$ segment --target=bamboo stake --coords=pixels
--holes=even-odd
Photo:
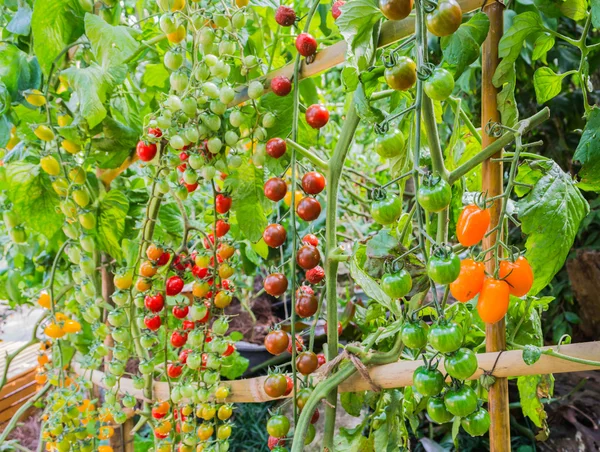
[[[504,6],[499,0],[490,0],[482,7],[490,21],[489,32],[482,49],[482,103],[481,126],[484,132],[489,121],[500,122],[500,117],[497,106],[497,88],[492,84],[492,79],[499,62],[498,47],[503,31],[503,14]],[[510,450],[510,426],[508,384],[507,378],[498,378],[489,391],[488,400],[488,408],[491,420],[490,435],[490,452],[505,452]],[[494,160],[502,156],[501,150],[482,164],[482,190],[490,198],[500,195],[503,191],[503,172],[502,161]],[[506,331],[505,320],[503,319],[495,324],[486,324],[486,351],[491,352],[506,350]],[[502,204],[501,200],[496,200],[490,209],[491,217],[490,229],[494,229],[499,224]],[[483,249],[490,249],[499,239],[497,230],[483,239]],[[491,259],[489,254],[486,263],[486,271],[493,275],[495,271],[495,259]],[[497,139],[483,132],[482,143],[484,148]]]
[[[536,363],[529,365],[524,362],[520,350],[504,351],[498,356],[498,352],[477,354],[479,368],[469,380],[475,380],[487,371],[499,379],[504,380],[508,377],[557,373],[568,373],[595,370],[600,370],[598,365],[570,361],[565,358],[543,353]],[[413,361],[401,360],[394,363],[370,367],[369,372],[370,377],[375,384],[386,389],[403,387],[412,385],[412,376],[416,368],[422,365],[422,361]],[[232,391],[227,401],[233,403],[260,403],[274,400],[265,394],[263,387],[266,376],[227,382]],[[549,347],[545,347],[541,350],[553,350],[569,357],[583,360],[600,362],[600,341]],[[371,386],[358,374],[354,374],[339,386],[339,392],[352,392],[370,390]],[[144,401],[143,390],[134,389],[132,379],[121,377],[119,390],[120,394],[129,394]],[[154,382],[153,386],[154,394],[157,400],[169,400],[169,391],[167,382]],[[104,386],[104,372],[93,370],[91,374],[90,381],[99,386]],[[88,376],[90,372],[81,368],[80,364],[74,363],[71,367],[76,374]],[[324,374],[318,371],[311,376],[315,384],[327,378]],[[443,360],[439,366],[443,373]],[[508,430],[503,433],[508,436]]]

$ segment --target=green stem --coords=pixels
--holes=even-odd
[[[511,143],[515,138],[518,132],[511,131],[504,134],[469,160],[451,172],[449,176],[449,183],[452,184],[468,173],[473,169]],[[522,128],[521,133],[525,133],[533,129],[542,123],[550,117],[550,109],[544,108],[534,115],[520,122],[516,129]]]
[[[305,148],[291,139],[287,139],[286,142],[302,156],[306,158],[318,168],[326,172],[328,168],[328,163],[316,155],[309,149]]]
[[[16,426],[19,420],[23,415],[26,412],[52,387],[49,381],[32,397],[17,410],[12,418],[0,436],[0,444],[3,444],[9,434]]]
[[[563,354],[554,350],[555,349],[549,349],[541,350],[542,354],[562,359],[568,361],[591,366],[600,367],[600,362],[596,361],[579,358]],[[507,344],[516,349],[523,350],[526,348],[519,344],[509,341]]]

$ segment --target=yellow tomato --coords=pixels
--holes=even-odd
[[[288,208],[291,204],[291,199],[292,201],[291,195],[292,197],[291,192],[288,187],[288,189],[284,197],[284,202]],[[297,190],[296,192],[295,199],[295,205],[297,206],[302,199],[303,199],[304,195],[302,191]]]
[[[61,144],[61,147],[71,154],[76,154],[81,150],[81,146],[78,144],[74,142],[67,140],[63,140]]]
[[[240,8],[247,6],[249,4],[249,0],[235,0],[236,6]]]
[[[72,168],[69,172],[69,179],[74,183],[80,185],[84,183],[86,179],[86,173],[84,169],[80,167]]]
[[[172,43],[176,44],[182,42],[185,38],[187,33],[186,32],[186,28],[181,24],[180,24],[175,32],[168,34],[167,35],[168,40]]]
[[[30,104],[38,107],[42,106],[46,104],[46,99],[42,93],[42,92],[36,89],[32,89],[25,93],[25,97],[26,101]]]
[[[48,155],[40,159],[40,165],[42,169],[48,174],[52,176],[57,176],[60,172],[60,164],[55,157],[51,155]]]
[[[229,388],[226,386],[222,386],[218,387],[215,393],[215,397],[218,399],[225,399],[229,396],[230,392]]]
[[[210,424],[203,423],[198,427],[197,434],[200,440],[207,441],[213,435],[214,431],[214,427]]]
[[[210,290],[210,285],[206,282],[194,282],[193,287],[193,295],[198,298],[202,298],[206,296]]]
[[[139,278],[136,283],[136,289],[140,292],[144,292],[149,291],[152,286],[152,281],[144,278]]]
[[[171,12],[172,11],[178,11],[182,10],[185,6],[186,4],[186,0],[172,0]]]
[[[216,411],[215,407],[210,405],[205,405],[202,409],[200,417],[204,420],[208,421],[214,418]]]
[[[51,338],[56,339],[63,337],[66,333],[65,332],[58,324],[54,323],[50,323],[45,327],[44,332],[47,336]]]
[[[49,362],[49,359],[47,355],[42,353],[43,354],[38,355],[37,358],[38,364],[41,366],[43,366]]]
[[[51,299],[49,294],[44,292],[45,293],[41,293],[37,301],[38,304],[42,307],[46,309],[50,309],[51,307]]]
[[[35,380],[38,385],[44,385],[47,381],[48,380],[47,375],[42,373],[38,373],[35,377]]]
[[[68,189],[69,185],[65,178],[58,178],[52,182],[52,186],[56,193],[61,197],[66,197],[68,194]]]
[[[79,322],[75,320],[66,320],[63,326],[63,330],[67,333],[77,333],[81,331],[81,326]]]
[[[222,279],[226,279],[233,275],[234,271],[234,269],[229,265],[225,263],[224,263],[219,266],[218,273],[220,278]]]
[[[62,127],[68,126],[72,121],[72,117],[68,114],[58,115],[57,121],[59,126]]]
[[[200,254],[195,257],[195,263],[198,267],[202,268],[206,268],[209,266],[210,262],[210,256],[209,256],[205,254]]]
[[[16,133],[16,127],[13,126],[13,127],[10,134],[10,138],[6,146],[7,151],[8,150],[12,150],[20,141],[20,140]]]
[[[38,125],[38,126],[34,131],[34,133],[40,140],[45,141],[52,141],[55,137],[54,133],[51,128],[45,125]]]
[[[232,414],[233,411],[231,405],[223,405],[219,407],[217,414],[217,415],[220,420],[224,421],[230,418]]]
[[[219,247],[218,252],[219,257],[220,257],[225,260],[230,259],[228,258],[232,257],[235,252],[235,248],[230,245],[226,243],[222,243]]]
[[[116,274],[113,279],[115,285],[118,289],[122,290],[126,290],[130,288],[132,284],[133,280],[133,278],[130,272],[125,272],[127,273],[120,274]]]

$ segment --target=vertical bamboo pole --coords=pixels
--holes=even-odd
[[[481,123],[483,132],[488,121],[499,122],[500,117],[497,107],[497,90],[492,83],[492,79],[499,62],[498,51],[498,45],[503,32],[503,18],[504,4],[498,0],[487,0],[483,8],[490,21],[490,27],[488,35],[483,45],[482,62],[482,108]],[[510,425],[508,399],[508,382],[506,378],[498,378],[489,391],[488,403],[491,420],[490,437],[490,451],[495,452],[505,452],[510,451]],[[487,194],[488,198],[501,194],[503,189],[502,178],[503,171],[502,162],[495,162],[490,159],[482,163],[482,178],[483,192]],[[506,350],[506,340],[505,323],[504,319],[494,325],[486,324],[486,351],[491,352]],[[501,203],[497,200],[491,208],[492,223],[490,228],[494,228],[499,222]],[[498,239],[496,231],[483,240],[483,249],[489,249]],[[485,266],[488,273],[495,274],[494,261],[489,255]],[[486,147],[496,139],[482,132],[482,147]],[[500,158],[501,151],[491,158]]]

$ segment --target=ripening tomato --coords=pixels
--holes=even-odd
[[[320,216],[321,212],[321,206],[318,200],[314,198],[309,197],[305,197],[297,204],[296,211],[299,217],[305,221],[314,221]]]
[[[161,257],[164,253],[164,250],[160,247],[154,244],[150,244],[146,250],[146,254],[148,258],[152,261],[156,261],[161,258]]]
[[[269,397],[276,398],[280,397],[284,395],[287,388],[287,380],[284,374],[276,373],[274,374],[270,374],[265,380],[263,386],[265,392]]]
[[[485,276],[485,267],[483,263],[475,261],[469,258],[466,258],[460,262],[460,272],[458,278],[450,284],[450,292],[455,299],[461,302],[467,302],[476,296],[481,290]]]
[[[305,270],[309,270],[315,267],[319,264],[320,260],[320,254],[317,248],[311,245],[304,245],[298,250],[297,255],[297,262],[300,267]]]
[[[460,6],[456,0],[439,0],[437,6],[433,11],[428,13],[426,17],[426,24],[429,31],[436,36],[441,37],[453,34],[459,27],[462,21],[462,11]]]
[[[295,306],[295,310],[298,315],[303,318],[311,317],[317,312],[318,306],[318,301],[317,297],[313,294],[305,294],[300,295],[296,300]]]
[[[283,415],[274,415],[268,420],[267,425],[267,431],[269,435],[278,438],[285,437],[290,429],[290,423],[288,419]]]
[[[282,245],[285,241],[287,233],[284,227],[279,224],[272,224],[266,227],[263,233],[263,240],[268,246],[272,248],[276,248]]]
[[[318,359],[315,353],[310,351],[306,351],[299,354],[296,359],[296,366],[298,370],[301,374],[306,376],[312,374],[318,367]]]
[[[395,90],[405,91],[411,88],[416,83],[417,77],[417,67],[415,62],[411,58],[404,56],[397,57],[397,58],[394,66],[385,69],[385,80],[389,87]]]
[[[307,33],[302,33],[297,36],[295,43],[296,48],[299,54],[305,57],[309,57],[315,54],[317,49],[317,42],[315,38],[311,35]]]
[[[326,183],[325,178],[322,174],[312,171],[305,174],[302,179],[302,187],[304,191],[308,194],[315,195],[321,193],[325,187]]]
[[[183,319],[188,315],[189,311],[189,307],[184,305],[177,305],[172,308],[172,312],[174,316],[178,319]]]
[[[281,330],[274,330],[267,334],[264,340],[264,345],[268,352],[274,355],[278,355],[282,353],[287,349],[289,342],[289,338],[288,334]]]
[[[219,245],[218,252],[218,256],[224,260],[226,260],[233,256],[235,252],[235,248],[227,243],[222,243]]]
[[[515,262],[505,261],[500,261],[499,272],[499,277],[509,285],[510,294],[519,297],[521,297],[527,294],[533,285],[534,277],[532,269],[529,263],[525,257],[521,256]]]
[[[273,158],[278,159],[284,155],[287,149],[286,141],[278,137],[274,137],[269,140],[266,144],[266,153]]]
[[[387,19],[396,21],[401,20],[407,17],[410,13],[413,7],[413,0],[379,0],[379,7],[382,13]]]
[[[167,373],[170,379],[171,378],[177,378],[181,375],[184,367],[178,364],[170,363],[167,367]]]
[[[277,297],[283,294],[287,290],[288,286],[288,281],[285,275],[281,273],[272,273],[265,278],[263,285],[265,290],[269,295]]]
[[[463,246],[468,247],[473,246],[480,242],[484,237],[489,227],[491,220],[491,216],[488,209],[482,209],[473,203],[464,207],[458,219],[456,229],[456,235],[458,240]]]
[[[329,112],[325,106],[317,104],[314,104],[307,108],[305,115],[306,120],[309,126],[315,129],[319,129],[323,127],[328,123],[329,119]]]
[[[489,278],[484,281],[477,303],[477,310],[482,320],[486,323],[493,324],[504,318],[508,310],[510,297],[510,287],[505,281]]]
[[[182,332],[175,330],[172,334],[170,338],[171,345],[176,348],[182,347],[186,344],[188,335],[186,332]]]
[[[157,270],[150,261],[144,261],[140,266],[140,275],[146,278],[150,278],[154,276],[157,272]]]
[[[275,177],[270,179],[265,183],[264,188],[264,193],[267,198],[272,201],[277,202],[284,198],[287,192],[287,186],[284,180],[280,178]]]

